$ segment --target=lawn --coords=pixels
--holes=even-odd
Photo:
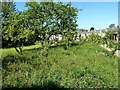
[[[4,57],[8,55],[14,55],[18,54],[15,49],[16,48],[7,48],[5,49],[0,49],[0,56]],[[23,47],[23,51],[26,50],[38,48],[41,46],[37,44],[38,45],[25,46]]]
[[[23,51],[23,55],[13,54],[15,52],[13,48],[9,49],[3,49],[2,55],[3,65],[3,88],[13,87],[20,88],[32,88],[36,87],[47,88],[53,87],[60,88],[77,88],[94,87],[98,87],[103,88],[114,87],[112,88],[118,87],[118,58],[114,56],[109,52],[104,49],[98,45],[94,43],[85,43],[82,45],[70,46],[68,50],[64,50],[62,46],[58,47],[50,48],[48,57],[47,58],[42,55],[41,54],[41,49],[39,48],[35,48],[36,46],[29,47],[28,47]]]

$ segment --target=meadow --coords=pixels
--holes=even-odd
[[[118,28],[113,24],[110,25],[109,28],[100,31],[100,37],[98,33],[97,35],[97,30],[92,26],[89,31],[85,29],[85,34],[84,29],[78,29],[79,25],[77,24],[79,13],[83,10],[72,5],[72,3],[66,2],[67,3],[59,2],[54,2],[54,0],[49,0],[52,2],[25,2],[24,5],[27,9],[21,11],[17,8],[23,8],[17,4],[13,1],[9,2],[1,2],[0,4],[3,8],[1,10],[1,18],[0,16],[2,22],[0,22],[2,28],[1,29],[2,48],[0,50],[0,55],[2,66],[0,74],[2,73],[2,85],[0,85],[4,89],[9,89],[26,88],[42,88],[46,90],[49,90],[49,88],[108,88],[118,88],[118,61],[120,58],[114,56],[115,51],[120,49],[120,44],[114,41],[115,40],[114,36],[116,35],[116,40],[119,40],[118,33],[116,32]],[[99,45],[105,45],[112,50],[111,52],[107,51]],[[83,31],[83,32],[79,33],[78,31]],[[84,37],[83,35],[84,32]]]
[[[59,88],[106,88],[110,87],[114,88],[118,87],[118,57],[112,55],[111,52],[107,51],[101,47],[97,44],[88,42],[81,45],[78,45],[70,46],[66,51],[63,46],[52,47],[50,48],[48,53],[49,53],[47,58],[41,54],[41,48],[39,45],[31,46],[24,47],[23,51],[23,55],[20,55],[15,52],[14,48],[4,49],[2,49],[2,54],[1,59],[2,57],[3,70],[2,74],[3,78],[3,88],[38,88],[36,87],[43,88],[52,88],[50,87]]]

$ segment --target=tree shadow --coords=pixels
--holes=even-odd
[[[33,52],[33,53],[39,50],[40,52],[42,49],[40,46],[39,48],[27,49],[23,50],[23,54],[21,55],[8,55],[2,58],[2,62],[3,66],[7,65],[9,62],[12,63],[17,62],[15,63],[19,62],[23,62],[22,61],[26,62],[31,60],[31,57],[33,59],[39,56],[36,54],[32,54],[30,57],[27,53],[30,51]],[[51,46],[49,47],[50,49],[55,48],[63,47],[66,45],[54,45],[56,46]],[[77,44],[73,44],[69,47],[77,46]]]
[[[2,88],[2,90],[11,90],[9,89],[14,90],[66,90],[66,88],[65,88],[62,86],[61,86],[54,82],[53,81],[49,81],[46,85],[42,86],[33,85],[32,87],[21,87],[23,88],[14,87]]]
[[[23,50],[23,52],[28,51],[33,51],[38,50],[42,50],[42,47],[38,47],[38,48],[27,49]],[[55,48],[66,46],[65,44],[60,44],[62,45],[53,45],[49,47],[50,49]],[[79,45],[78,43],[73,43],[69,46],[71,47]]]
[[[2,58],[2,65],[3,69],[7,69],[5,68],[7,67],[9,62],[11,63],[18,62],[18,58],[16,56],[12,55],[8,55]]]

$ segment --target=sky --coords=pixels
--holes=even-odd
[[[110,24],[116,24],[117,26],[118,22],[118,3],[116,2],[78,2],[80,3],[75,2],[73,3],[72,4],[72,5],[78,7],[76,8],[81,8],[84,10],[79,12],[78,13],[78,18],[77,22],[79,26],[79,28],[83,28],[90,29],[88,28],[93,27],[97,29],[103,29],[109,27]]]
[[[94,27],[96,29],[103,29],[108,28],[110,24],[113,24],[118,25],[118,2],[71,2],[71,3],[73,7],[78,7],[76,8],[80,9],[82,8],[83,10],[78,12],[78,18],[77,20],[78,28],[89,29],[92,27]],[[16,2],[16,6],[18,9],[18,10],[22,11],[28,9],[25,6],[25,2]]]

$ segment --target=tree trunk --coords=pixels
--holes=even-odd
[[[15,50],[16,50],[18,54],[19,52],[19,51],[15,45]]]
[[[20,46],[17,48],[16,46],[15,49],[17,52],[18,53],[21,55],[22,55],[22,47]]]
[[[23,47],[19,46],[19,50],[21,52],[19,52],[21,56],[22,54],[22,48]]]

